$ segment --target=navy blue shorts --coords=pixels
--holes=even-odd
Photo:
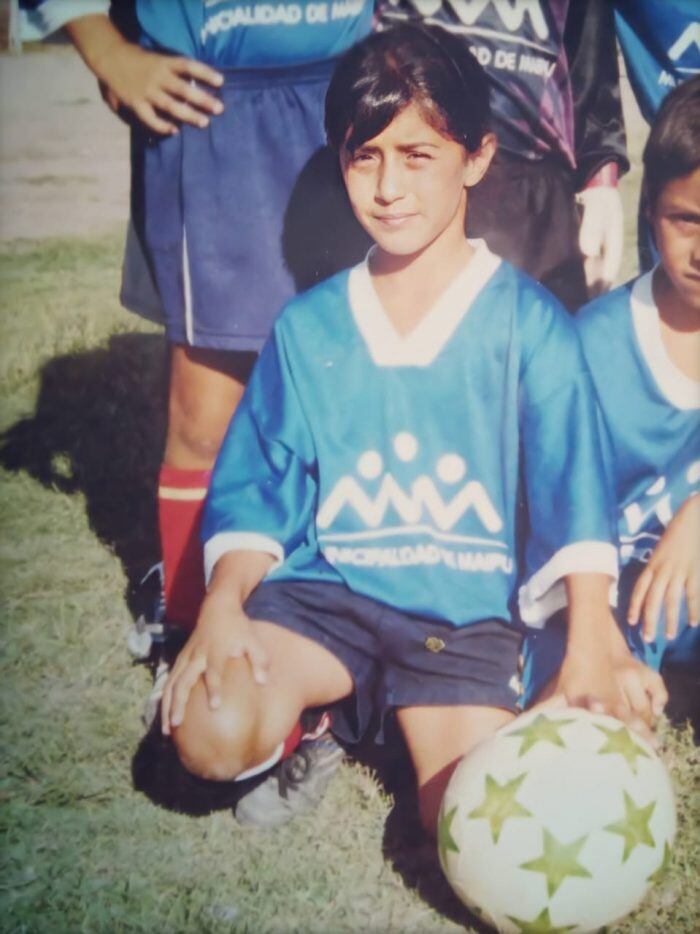
[[[324,148],[324,98],[333,63],[325,62],[291,68],[227,71],[223,87],[216,91],[226,107],[222,115],[214,117],[206,130],[183,124],[178,134],[163,138],[143,135],[132,151],[132,214],[145,240],[164,310],[167,335],[172,342],[226,350],[255,351],[260,349],[280,308],[300,289],[358,260],[367,244],[347,202],[335,155]]]
[[[355,688],[352,705],[341,704],[333,712],[334,730],[346,741],[357,741],[363,736],[375,714],[382,720],[391,708],[413,706],[435,706],[482,705],[515,711],[519,689],[517,670],[522,637],[518,631],[500,620],[488,620],[460,627],[415,616],[354,593],[343,585],[325,582],[269,581],[261,584],[250,597],[245,608],[248,616],[273,622],[321,644],[343,663],[351,675]]]

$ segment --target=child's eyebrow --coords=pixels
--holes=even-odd
[[[417,141],[400,144],[394,148],[401,152],[405,152],[420,148],[440,149],[438,144],[428,141]],[[355,152],[374,153],[379,151],[381,147],[375,146],[369,143],[358,145]]]

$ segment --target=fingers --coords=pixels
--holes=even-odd
[[[681,578],[673,577],[668,583],[663,599],[665,615],[665,631],[667,639],[674,639],[678,633],[679,620],[681,604],[683,596],[683,582]]]
[[[632,669],[624,675],[620,677],[619,681],[622,692],[633,717],[637,717],[649,726],[653,723],[654,717],[651,698],[641,677]]]
[[[246,652],[255,682],[262,685],[266,683],[268,678],[268,673],[269,661],[267,653],[262,644],[256,639],[251,639],[247,646]]]
[[[178,132],[177,126],[161,118],[151,104],[143,101],[134,105],[133,109],[135,114],[141,122],[156,133],[162,135],[171,135]]]
[[[650,699],[651,704],[654,717],[657,718],[661,715],[669,699],[668,691],[661,675],[644,665],[642,677],[645,689]]]
[[[209,117],[195,108],[164,91],[161,91],[153,96],[153,102],[158,111],[174,118],[180,122],[185,123],[202,128],[206,128],[209,123]]]
[[[627,620],[630,625],[635,626],[639,624],[642,608],[648,591],[654,579],[654,571],[648,564],[637,579],[631,595],[628,609]]]
[[[197,110],[200,116],[202,111],[215,115],[221,114],[224,109],[223,103],[216,97],[206,92],[194,84],[188,82],[173,74],[164,90]]]
[[[215,710],[219,708],[221,704],[222,672],[219,666],[209,665],[205,670],[203,676],[210,709]]]
[[[187,702],[192,689],[199,678],[206,669],[206,657],[200,653],[189,655],[181,653],[165,686],[161,706],[161,719],[162,731],[164,735],[169,735],[172,728],[178,726],[182,723]]]
[[[220,73],[203,63],[195,60],[184,58],[176,58],[171,61],[175,71],[190,78],[210,85],[217,88],[223,84],[223,77]]]
[[[642,613],[643,622],[642,627],[642,636],[645,642],[652,642],[655,638],[660,614],[668,584],[668,579],[657,572],[647,592]]]

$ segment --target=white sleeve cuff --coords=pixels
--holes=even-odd
[[[86,15],[95,14],[109,14],[110,0],[46,0],[36,10],[20,10],[20,33],[22,41],[38,41],[44,39],[63,26],[73,20]]]
[[[278,542],[262,534],[249,532],[223,532],[215,535],[204,544],[204,560],[205,580],[208,585],[216,563],[223,555],[231,551],[255,551],[270,554],[276,561],[270,569],[271,571],[280,566],[284,559],[284,550]]]
[[[616,549],[612,544],[598,541],[586,541],[564,546],[519,589],[519,605],[521,620],[534,628],[542,628],[547,620],[556,612],[567,605],[566,589],[563,578],[573,573],[600,573],[611,577],[610,602],[611,606],[616,606],[617,598],[618,558]]]

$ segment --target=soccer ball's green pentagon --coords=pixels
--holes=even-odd
[[[524,714],[462,759],[451,779],[442,802],[439,836],[442,867],[457,895],[473,910],[477,909],[497,930],[505,932],[592,932],[609,925],[636,908],[663,864],[668,862],[675,833],[675,806],[669,778],[658,756],[644,740],[633,734],[622,742],[624,725],[610,717],[567,708]]]

